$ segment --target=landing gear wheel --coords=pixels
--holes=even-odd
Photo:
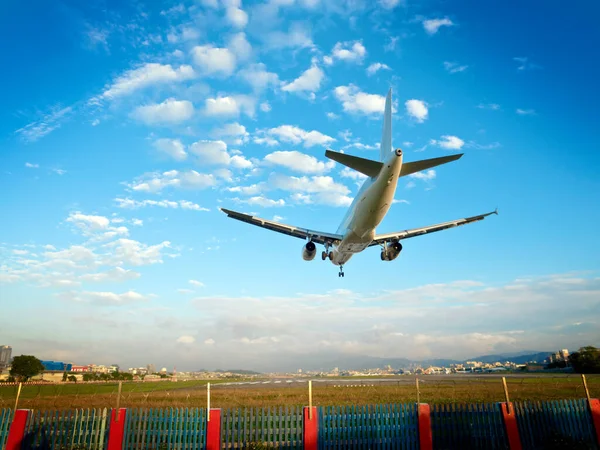
[[[323,251],[322,254],[322,260],[326,260],[328,256],[327,252],[325,251]]]
[[[343,266],[340,265],[340,271],[338,275],[340,277],[344,277]]]
[[[333,253],[331,250],[328,255],[328,258],[331,260],[333,260]]]

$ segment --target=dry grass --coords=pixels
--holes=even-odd
[[[313,406],[338,405],[354,405],[417,402],[417,391],[412,377],[399,377],[384,384],[366,381],[361,386],[349,387],[351,380],[339,380],[340,387],[329,384],[313,383]],[[96,385],[87,385],[81,383],[74,385],[48,386],[28,386],[23,388],[18,407],[41,410],[50,409],[93,408],[116,407],[118,384]],[[500,377],[483,376],[478,378],[444,377],[433,378],[425,376],[420,379],[420,403],[476,403],[505,401],[504,393]],[[171,383],[124,383],[120,403],[120,407],[206,407],[206,381]],[[306,384],[291,387],[271,385],[220,386],[211,384],[211,406],[224,408],[298,405],[308,405],[308,390]],[[540,377],[509,377],[507,381],[511,401],[569,399],[586,397],[580,376],[544,376]],[[16,387],[0,387],[0,408],[15,407]],[[600,398],[600,376],[587,376],[591,397]]]

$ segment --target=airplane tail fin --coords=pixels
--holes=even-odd
[[[428,159],[424,160],[403,163],[399,176],[400,177],[409,175],[413,173],[421,171],[456,160],[463,156],[463,153],[453,155]]]
[[[385,103],[384,114],[384,120],[382,132],[382,137],[380,145],[380,161],[385,162],[389,156],[389,155],[392,150],[392,89],[390,88],[386,97]]]
[[[372,160],[358,157],[342,153],[335,152],[331,150],[326,150],[325,156],[335,161],[370,177],[377,177],[383,165],[382,162]]]

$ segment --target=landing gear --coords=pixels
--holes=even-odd
[[[338,276],[340,277],[344,277],[343,267],[344,266],[340,265],[340,270]]]
[[[333,252],[331,251],[329,251],[329,249],[331,245],[329,242],[327,242],[323,245],[325,245],[325,251],[322,252],[322,260],[326,260],[328,258],[331,260],[333,260]]]
[[[323,251],[322,254],[322,260],[326,260],[328,256],[327,252],[325,251]]]

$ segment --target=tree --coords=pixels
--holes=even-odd
[[[71,375],[69,376],[68,377],[68,381],[73,382],[77,382],[77,379],[75,375]]]
[[[10,375],[15,377],[18,382],[23,382],[40,373],[44,370],[44,367],[40,360],[34,356],[30,355],[20,355],[13,358],[12,366],[10,371]]]
[[[569,361],[575,372],[585,374],[600,373],[600,349],[592,346],[587,346],[581,348],[569,356]]]
[[[65,382],[66,382],[68,377],[68,375],[66,371],[63,372],[62,381]]]

